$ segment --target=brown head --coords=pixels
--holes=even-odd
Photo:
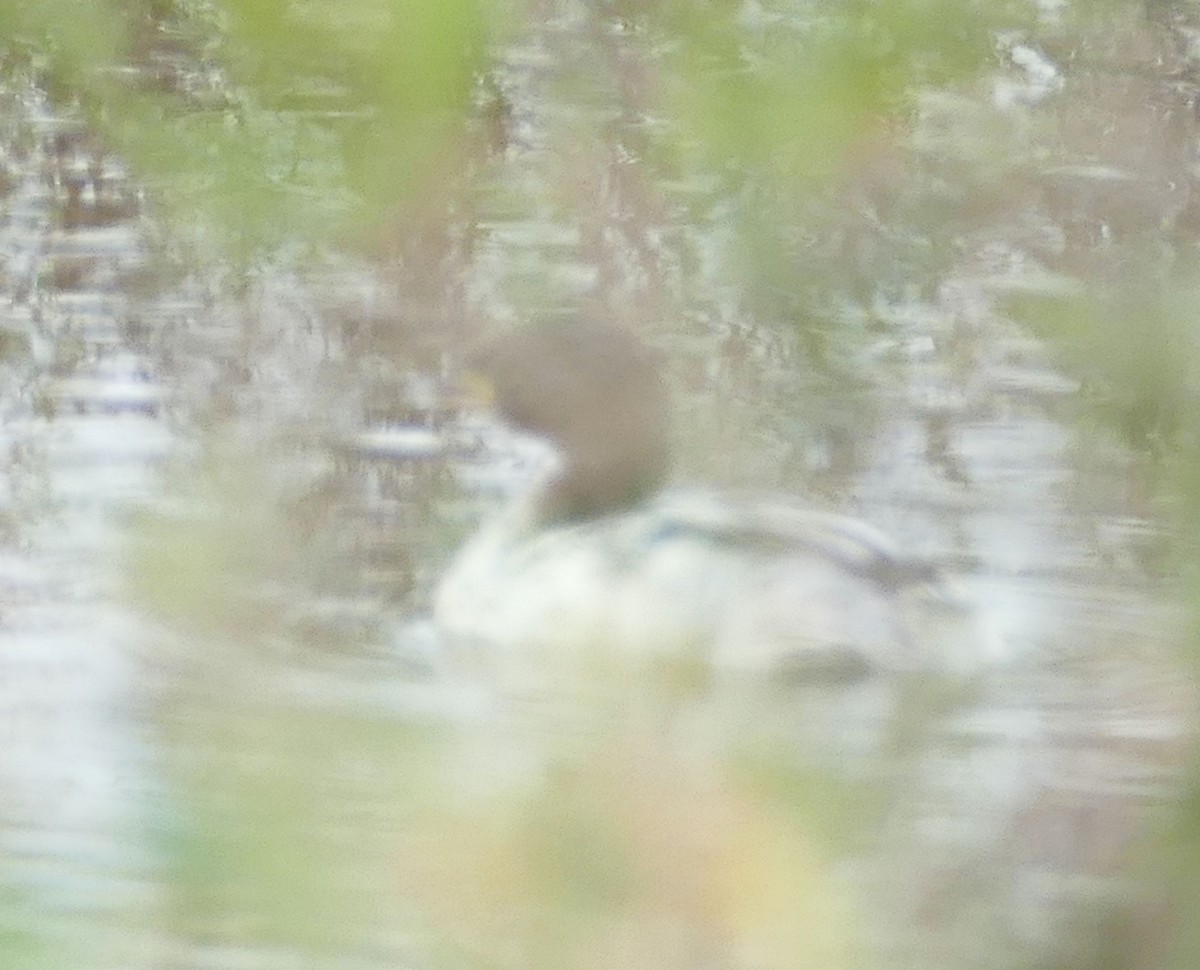
[[[550,485],[545,518],[556,520],[584,519],[616,511],[655,492],[665,481],[670,461],[669,403],[659,355],[621,327],[583,318],[568,323],[532,325],[491,340],[472,354],[471,366],[490,382],[497,412],[514,427],[547,438],[562,451],[564,470]]]

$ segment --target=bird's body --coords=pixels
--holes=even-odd
[[[468,541],[450,566],[435,595],[435,622],[449,642],[491,651],[499,657],[553,658],[562,655],[691,659],[714,671],[827,678],[919,669],[931,661],[912,616],[937,580],[933,568],[904,554],[883,534],[856,519],[808,508],[789,496],[663,486],[667,467],[667,402],[653,357],[625,332],[599,323],[522,331],[488,352],[481,367],[496,389],[497,409],[517,428],[548,438],[562,454],[562,465]]]
[[[636,656],[684,656],[732,673],[852,673],[875,667],[896,671],[921,667],[923,656],[909,633],[909,599],[929,576],[922,564],[906,562],[883,535],[853,519],[809,510],[772,497],[671,488],[634,507],[587,519],[543,524],[537,520],[540,495],[527,496],[468,542],[447,572],[436,597],[438,626],[455,642],[495,648],[505,654],[581,647]]]

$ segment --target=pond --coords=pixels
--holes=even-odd
[[[139,183],[93,128],[34,71],[0,76],[4,312],[0,325],[0,428],[6,456],[0,536],[0,949],[10,967],[116,967],[685,966],[868,965],[926,967],[1092,966],[1098,951],[1126,966],[1146,956],[1169,907],[1146,841],[1184,791],[1192,731],[1195,670],[1184,653],[1191,604],[1175,592],[1187,560],[1172,534],[1165,418],[1101,379],[1069,329],[1079,293],[1189,255],[1195,126],[1184,20],[1138,22],[1128,46],[1089,36],[1091,60],[1066,63],[1063,34],[997,39],[998,63],[983,81],[923,92],[901,138],[883,139],[813,212],[786,212],[742,251],[744,226],[779,200],[750,176],[723,185],[657,159],[673,123],[642,103],[644,37],[599,13],[563,3],[510,38],[480,90],[470,171],[366,243],[338,248],[285,244],[248,266],[201,258],[150,201],[172,187]],[[626,684],[577,682],[539,703],[518,702],[455,670],[426,621],[430,591],[460,541],[535,476],[545,452],[462,401],[457,377],[466,350],[490,327],[572,315],[580,306],[609,308],[666,356],[675,404],[678,479],[783,490],[873,523],[950,572],[986,631],[965,643],[964,676],[885,689],[759,686],[632,700]],[[1104,360],[1163,373],[1190,349],[1188,329],[1132,335],[1117,307]],[[580,62],[602,62],[611,88],[576,90]],[[199,91],[199,66],[185,58],[173,68]],[[999,127],[1012,157],[988,159]]]

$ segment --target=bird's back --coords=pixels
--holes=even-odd
[[[897,671],[920,668],[928,661],[912,616],[914,603],[937,578],[927,565],[904,557],[884,535],[857,520],[809,509],[779,497],[672,488],[633,508],[581,521],[540,524],[528,505],[519,505],[466,544],[440,585],[435,605],[437,623],[452,643],[469,644],[510,656],[534,656],[584,650],[616,655],[687,657],[721,671],[767,675],[856,676],[871,670]]]

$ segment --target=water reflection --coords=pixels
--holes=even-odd
[[[158,785],[146,726],[138,716],[140,682],[127,649],[137,624],[121,603],[122,514],[156,491],[155,467],[173,446],[164,415],[167,395],[143,349],[128,345],[122,326],[132,301],[121,286],[145,258],[130,219],[133,190],[116,165],[77,126],[56,116],[36,92],[4,90],[4,116],[24,132],[9,156],[0,246],[6,254],[4,332],[23,336],[8,342],[3,371],[4,449],[3,610],[0,657],[0,805],[5,921],[21,933],[5,946],[5,959],[27,967],[62,958],[74,963],[74,948],[85,945],[99,966],[126,965],[131,947],[111,937],[109,926],[146,904],[158,860],[150,825]]]
[[[388,966],[427,959],[668,966],[854,964],[863,945],[885,966],[1001,966],[1054,951],[1087,916],[1140,887],[1131,863],[1150,818],[1178,784],[1195,703],[1189,672],[1172,653],[1184,612],[1164,601],[1162,538],[1136,487],[1138,457],[1106,431],[1075,424],[1081,387],[1009,311],[1018,302],[1066,303],[1094,270],[1128,262],[1130,245],[1185,220],[1189,117],[1148,81],[1089,79],[1084,113],[1063,133],[1062,165],[1024,155],[974,193],[954,136],[980,108],[966,95],[923,105],[915,162],[943,192],[907,199],[893,158],[864,174],[813,239],[789,227],[773,240],[800,281],[744,297],[720,281],[734,264],[736,204],[670,164],[652,172],[653,112],[575,106],[565,94],[572,53],[595,50],[584,12],[531,27],[497,69],[481,167],[496,167],[478,196],[452,185],[370,262],[335,256],[301,268],[281,256],[250,279],[174,264],[148,242],[139,191],[98,141],[29,86],[2,92],[13,148],[3,157],[5,306],[0,311],[0,444],[7,456],[0,523],[0,846],[6,915],[37,940],[13,959],[46,965],[133,966]],[[447,663],[418,617],[455,544],[531,476],[542,456],[459,405],[449,377],[481,322],[556,315],[595,299],[617,308],[673,360],[685,476],[800,491],[879,524],[912,548],[958,570],[969,595],[991,608],[1005,651],[985,676],[963,684],[838,692],[666,684],[667,697],[622,674],[514,699]],[[567,166],[557,124],[594,128],[599,116],[620,141],[578,139]],[[619,91],[632,49],[605,30]],[[1118,136],[1105,124],[1115,87],[1130,127]],[[1159,145],[1148,171],[1125,148]],[[944,245],[954,254],[932,274],[930,253]],[[930,224],[953,226],[952,246]]]

